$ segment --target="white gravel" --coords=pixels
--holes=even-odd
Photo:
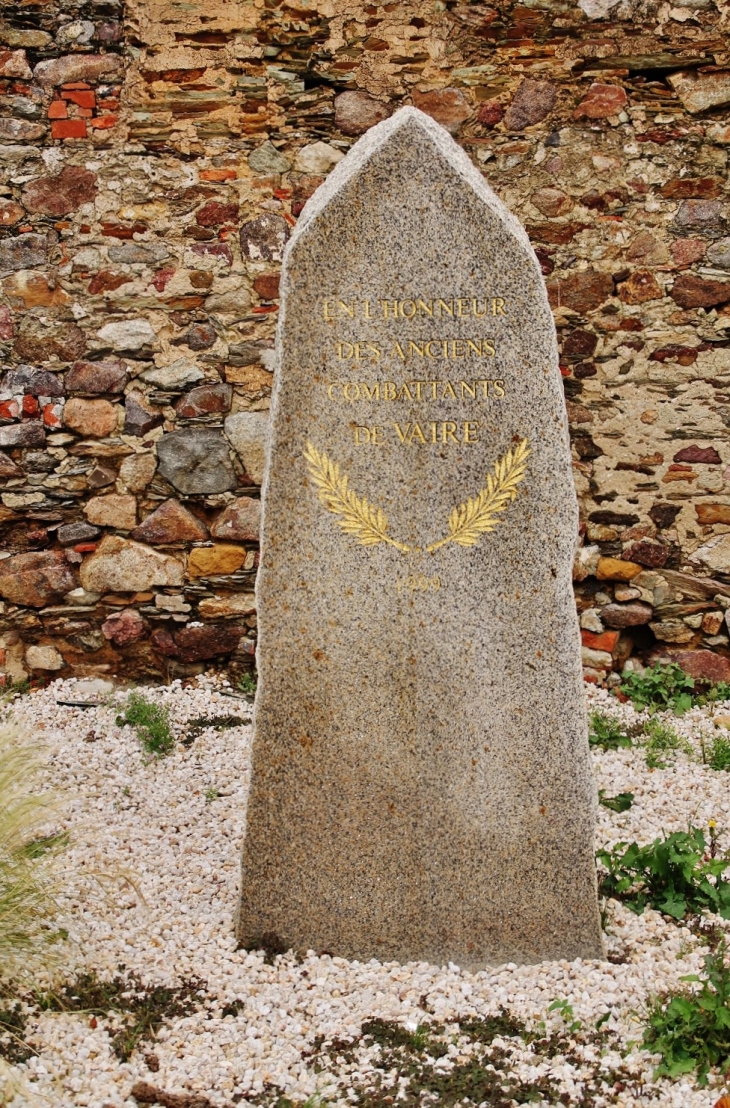
[[[702,968],[703,945],[689,930],[648,909],[640,918],[613,901],[608,904],[607,951],[624,962],[561,962],[467,973],[452,965],[360,963],[311,953],[300,963],[286,955],[268,966],[260,955],[236,951],[233,930],[248,779],[249,725],[218,732],[209,728],[188,747],[180,745],[167,758],[148,760],[130,728],[117,727],[115,705],[86,709],[57,706],[55,698],[74,698],[76,683],[67,680],[18,699],[1,713],[41,745],[48,765],[43,777],[64,799],[60,826],[70,831],[70,846],[62,857],[64,881],[58,922],[71,933],[62,969],[67,979],[83,968],[111,978],[122,963],[149,984],[173,984],[195,976],[205,983],[200,1011],[164,1025],[154,1046],[146,1045],[124,1064],[114,1055],[104,1023],[73,1013],[41,1015],[27,1030],[37,1054],[17,1069],[40,1103],[65,1108],[132,1108],[131,1087],[142,1079],[170,1093],[204,1093],[213,1105],[242,1104],[271,1084],[297,1102],[320,1091],[331,1105],[349,1103],[341,1081],[337,1091],[327,1070],[317,1073],[307,1054],[317,1036],[340,1039],[358,1035],[363,1021],[377,1016],[413,1027],[430,1019],[443,1024],[496,1012],[503,1006],[529,1024],[542,1019],[557,1029],[561,1018],[546,1011],[554,999],[567,1000],[585,1026],[610,1011],[607,1027],[619,1033],[632,1079],[609,1103],[677,1108],[709,1108],[726,1088],[699,1089],[691,1079],[652,1081],[655,1059],[637,1047],[647,998]],[[667,769],[648,769],[641,749],[596,754],[596,784],[610,796],[629,790],[636,795],[632,809],[620,815],[599,807],[597,846],[634,839],[645,843],[660,833],[716,822],[730,831],[730,775],[709,769],[681,753]],[[236,714],[249,719],[250,706],[225,695],[226,685],[216,678],[201,678],[196,688],[169,687],[144,690],[149,697],[171,708],[178,733],[195,717]],[[671,723],[699,750],[701,734],[712,734],[711,709],[696,710]],[[563,1089],[577,1097],[581,1087],[581,1068],[558,1057],[546,1064]],[[590,703],[634,723],[637,713],[602,690],[588,689]],[[350,1080],[368,1070],[375,1048],[361,1044]],[[527,1052],[513,1061],[519,1076],[534,1074]],[[153,1049],[160,1069],[151,1073],[143,1057]],[[13,1101],[14,1108],[33,1103],[30,1090]],[[222,1015],[222,1008],[236,1002],[239,1015]],[[452,1058],[469,1052],[456,1043]]]

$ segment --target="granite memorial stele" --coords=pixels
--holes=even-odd
[[[262,558],[257,587],[259,622],[257,696],[237,936],[247,947],[264,941],[356,959],[450,961],[471,969],[501,963],[602,956],[593,848],[594,794],[589,761],[577,620],[570,583],[578,516],[554,327],[539,267],[525,232],[446,131],[416,109],[404,108],[360,139],[308,202],[286,249],[267,465],[263,490]]]

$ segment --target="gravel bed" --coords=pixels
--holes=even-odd
[[[726,1088],[699,1089],[691,1078],[652,1080],[656,1060],[638,1047],[647,999],[701,968],[705,946],[695,933],[651,910],[638,917],[613,900],[607,905],[607,961],[546,963],[527,967],[508,965],[476,973],[418,963],[360,963],[311,952],[300,961],[289,954],[266,960],[261,952],[236,951],[233,930],[248,779],[250,706],[217,678],[201,678],[195,687],[172,686],[145,690],[150,699],[170,707],[179,739],[199,717],[239,715],[244,722],[223,731],[205,727],[193,740],[159,761],[146,758],[132,729],[115,723],[123,690],[103,706],[84,709],[55,703],[79,697],[75,681],[58,682],[16,700],[1,713],[40,744],[46,764],[42,784],[57,791],[63,803],[55,828],[69,831],[70,843],[61,860],[63,877],[59,921],[70,933],[63,954],[63,978],[93,969],[101,980],[134,973],[144,985],[177,987],[193,978],[191,1011],[165,1020],[157,1035],[121,1062],[111,1045],[116,1021],[71,1011],[34,1016],[25,1032],[36,1053],[14,1070],[27,1082],[13,1108],[36,1102],[66,1108],[130,1108],[162,1089],[171,1108],[275,1104],[279,1093],[297,1103],[319,1093],[330,1105],[360,1104],[358,1090],[382,1070],[383,1046],[360,1034],[364,1021],[393,1021],[411,1033],[427,1024],[443,1047],[443,1057],[431,1060],[433,1072],[447,1075],[474,1056],[474,1038],[461,1034],[462,1023],[492,1017],[503,1008],[529,1028],[544,1020],[547,1033],[567,1035],[565,1020],[548,1006],[557,999],[567,1001],[585,1029],[608,1013],[602,1030],[611,1036],[603,1046],[586,1044],[538,1060],[518,1038],[496,1038],[509,1056],[509,1070],[522,1082],[552,1081],[553,1092],[535,1103],[654,1105],[664,1108],[709,1108]],[[596,783],[609,797],[628,790],[635,794],[633,807],[621,814],[599,807],[597,847],[633,839],[645,843],[660,833],[716,822],[720,829],[730,829],[730,778],[680,753],[666,769],[649,769],[641,749],[595,754]],[[670,721],[697,749],[715,729],[710,716],[728,704]],[[588,702],[632,723],[640,717],[603,690],[587,689]],[[591,1076],[601,1071],[611,1093],[589,1093]]]

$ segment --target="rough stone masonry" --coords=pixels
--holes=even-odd
[[[730,680],[727,608],[730,595],[729,383],[730,301],[727,170],[730,136],[727,13],[715,0],[542,0],[493,4],[442,0],[246,0],[232,5],[218,0],[50,0],[3,6],[0,22],[0,493],[0,549],[7,563],[0,576],[0,671],[10,678],[97,673],[144,679],[191,675],[207,666],[251,667],[256,630],[253,603],[262,440],[269,400],[281,250],[307,199],[361,134],[403,104],[414,104],[446,126],[528,231],[546,280],[557,327],[582,524],[575,583],[587,677],[614,682],[627,659],[676,658],[695,675]]]
[[[454,962],[467,966],[601,955],[593,844],[594,801],[583,702],[579,631],[570,583],[578,519],[554,328],[541,275],[527,236],[444,129],[415,108],[404,108],[364,136],[307,204],[285,254],[269,459],[264,484],[262,559],[257,586],[260,638],[252,774],[242,866],[239,941],[248,946],[275,934],[285,948],[327,950],[345,957]]]

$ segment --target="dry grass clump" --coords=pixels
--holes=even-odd
[[[23,1039],[12,1029],[19,1018],[18,1031],[22,1029],[20,992],[31,982],[34,972],[47,967],[56,960],[51,945],[66,935],[52,927],[56,910],[55,893],[57,882],[54,864],[59,851],[66,841],[64,835],[49,835],[47,829],[54,812],[52,798],[31,791],[40,767],[37,751],[20,740],[17,730],[0,727],[0,1018],[0,1051],[0,1104],[8,1104],[21,1090],[6,1059],[15,1060]]]
[[[21,743],[15,730],[0,728],[0,984],[23,977],[39,964],[46,964],[48,942],[59,937],[49,926],[56,909],[54,894],[56,885],[54,863],[58,850],[65,844],[65,836],[44,834],[54,813],[52,798],[30,791],[39,769],[38,756],[33,749]]]

